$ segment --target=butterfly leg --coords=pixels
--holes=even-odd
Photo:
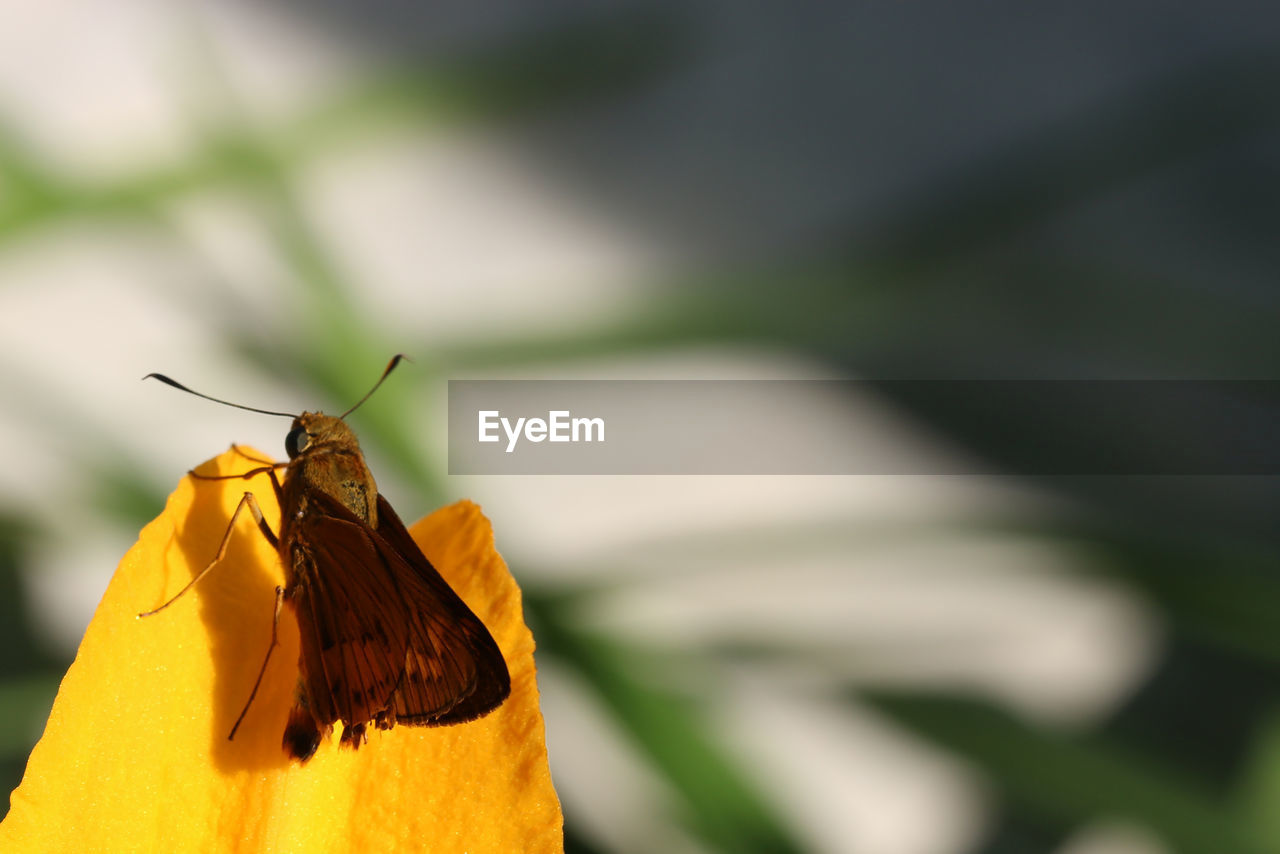
[[[283,492],[282,485],[275,471],[278,464],[268,471],[269,476],[277,502],[278,506],[283,507],[285,502]]]
[[[250,695],[234,724],[228,736],[228,740],[233,740],[238,729],[257,694],[273,651],[278,644],[278,625],[285,593],[284,587],[279,586],[275,587],[275,600],[271,639],[267,652]]]
[[[223,480],[248,479],[264,473],[274,474],[275,469],[287,467],[290,463],[284,462],[264,464],[242,473],[238,473],[222,475],[211,475],[201,474],[193,470],[189,471],[188,475],[194,479],[212,481]]]
[[[264,466],[276,466],[275,460],[259,458],[243,450],[239,445],[232,443],[230,447],[231,451],[246,459]]]
[[[211,562],[170,599],[158,607],[150,611],[140,613],[138,617],[147,617],[158,613],[171,605],[213,569],[224,557],[237,519],[242,511],[247,508],[254,517],[259,529],[274,549],[278,547],[278,539],[267,523],[253,494],[246,491],[242,497],[231,517],[218,550]]]

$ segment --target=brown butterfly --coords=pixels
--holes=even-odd
[[[233,738],[257,692],[275,646],[281,607],[288,604],[297,617],[301,641],[299,682],[282,742],[285,753],[305,763],[340,719],[343,725],[341,745],[356,748],[365,741],[368,724],[387,730],[398,724],[436,726],[468,722],[502,705],[510,690],[509,674],[502,654],[486,627],[447,584],[417,546],[386,499],[379,494],[352,430],[343,420],[377,389],[403,357],[396,355],[367,395],[337,418],[313,411],[295,415],[239,405],[203,395],[157,373],[147,376],[202,398],[251,411],[294,418],[285,443],[288,463],[265,462],[240,475],[195,477],[203,479],[245,479],[264,474],[269,476],[281,510],[280,532],[272,532],[251,492],[244,493],[213,560],[170,600],[142,617],[160,612],[198,582],[224,555],[237,518],[246,508],[280,557],[287,583],[277,588],[271,642],[251,694],[230,733]],[[276,476],[277,468],[285,468],[283,484]]]

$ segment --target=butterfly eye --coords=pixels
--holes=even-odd
[[[307,448],[311,438],[304,427],[298,426],[291,430],[286,438],[285,445],[287,454],[291,460]]]

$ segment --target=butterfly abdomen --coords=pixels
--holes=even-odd
[[[284,734],[282,744],[284,751],[292,757],[304,762],[311,758],[317,750],[322,739],[322,735],[312,715],[302,703],[297,703],[291,710]]]

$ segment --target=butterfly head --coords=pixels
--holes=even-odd
[[[354,432],[342,419],[319,412],[305,412],[295,418],[285,441],[286,452],[291,460],[312,449],[324,445],[343,445],[358,446]]]

